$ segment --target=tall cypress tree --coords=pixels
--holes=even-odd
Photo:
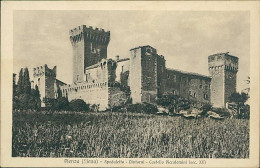
[[[31,91],[31,82],[30,81],[28,68],[26,67],[24,71],[24,79],[23,77],[24,83],[24,93],[29,95]]]
[[[23,75],[24,77],[23,73],[23,69],[22,67],[19,73],[19,77],[17,85],[17,94],[20,95],[24,93],[24,84]]]

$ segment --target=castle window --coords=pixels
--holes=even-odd
[[[192,94],[192,92],[190,90],[189,93],[190,97]]]
[[[170,75],[168,74],[167,73],[167,78],[170,79]]]
[[[124,66],[122,66],[122,73],[124,70]]]
[[[206,94],[204,94],[204,99],[208,99],[208,95]]]
[[[210,90],[211,86],[209,83],[209,88]]]
[[[174,90],[172,90],[173,95],[176,95],[176,91]]]
[[[195,93],[193,95],[196,99],[196,93]]]

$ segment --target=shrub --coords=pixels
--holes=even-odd
[[[221,116],[222,116],[225,117],[223,116],[230,117],[230,114],[228,110],[224,108],[212,108],[212,111],[215,112]]]
[[[90,108],[91,111],[98,112],[99,110],[99,106],[101,105],[97,104],[92,104]]]
[[[69,103],[68,98],[62,97],[60,97],[56,99],[53,105],[52,109],[55,110],[59,110],[57,111],[64,110],[69,110],[70,108],[70,107]]]
[[[177,96],[179,95],[167,94],[169,95],[164,95],[160,98],[157,100],[157,104],[166,108],[171,112],[175,111],[186,110],[190,108],[190,104],[191,104],[190,100],[188,100],[184,98]]]
[[[212,110],[212,105],[210,103],[206,103],[201,107],[202,111],[201,115],[206,115],[208,111]]]
[[[69,106],[71,110],[79,112],[80,111],[84,111],[88,112],[89,110],[89,104],[87,104],[81,99],[74,99],[76,100],[72,100],[69,104]]]
[[[135,113],[142,113],[151,114],[155,114],[159,111],[158,110],[156,106],[152,104],[146,103],[140,104],[142,103],[139,103],[135,104],[131,104],[127,106],[127,111],[129,111]]]

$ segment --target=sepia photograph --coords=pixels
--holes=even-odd
[[[257,91],[251,84],[252,70],[252,36],[251,12],[247,10],[143,10],[137,8],[133,10],[91,9],[79,10],[45,10],[32,9],[13,10],[12,21],[12,65],[10,69],[12,80],[10,110],[10,134],[9,142],[11,146],[10,157],[14,159],[62,159],[61,163],[70,165],[82,163],[86,166],[102,164],[113,167],[117,164],[124,166],[184,166],[206,166],[207,159],[246,160],[252,159],[251,143],[252,139],[252,118],[256,116],[251,103],[259,104],[259,100],[252,99],[250,92]],[[4,117],[2,111],[1,122]]]

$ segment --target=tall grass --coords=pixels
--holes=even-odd
[[[13,121],[12,154],[15,157],[19,156],[22,157],[98,157],[109,158],[113,157],[128,158],[207,158],[211,157],[222,158],[249,158],[249,121],[240,119],[231,119],[227,118],[222,121],[218,121],[207,118],[202,118],[190,120],[178,117],[160,116],[144,114],[128,113],[115,113],[107,112],[105,113],[95,113],[79,114],[73,113],[69,114],[13,113]]]

